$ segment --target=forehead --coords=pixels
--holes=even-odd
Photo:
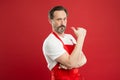
[[[55,11],[54,14],[54,18],[63,18],[67,17],[67,13],[66,15],[65,11]]]

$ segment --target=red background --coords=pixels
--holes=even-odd
[[[87,64],[82,68],[81,67],[81,72],[85,78],[87,80],[120,80],[120,47],[120,35],[119,37],[120,31],[120,1],[118,0],[0,0],[0,80],[50,80],[50,73],[46,65],[46,62],[44,57],[42,53],[42,46],[43,42],[46,37],[51,31],[51,26],[48,21],[48,10],[52,8],[53,6],[57,5],[61,5],[65,6],[68,10],[69,13],[67,29],[66,32],[70,33],[74,35],[71,29],[69,28],[72,26],[79,27],[77,26],[82,26],[87,29],[87,35],[85,40],[84,49],[83,49],[88,60]]]

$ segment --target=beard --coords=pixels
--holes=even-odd
[[[55,31],[59,34],[61,34],[65,31],[66,27],[67,26],[62,25],[61,26],[55,27],[54,26]]]

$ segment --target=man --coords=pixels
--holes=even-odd
[[[75,29],[74,27],[71,28],[74,32],[77,38],[77,40],[74,39],[72,35],[68,34],[65,34],[64,32],[66,28],[67,23],[67,19],[68,13],[66,9],[64,7],[60,6],[56,6],[50,10],[48,15],[49,17],[49,21],[52,27],[52,31],[49,35],[45,40],[43,44],[43,52],[45,57],[48,64],[48,67],[51,72],[51,80],[81,80],[80,73],[80,72],[79,68],[85,64],[86,62],[86,58],[82,50],[83,45],[86,34],[86,30],[83,28],[79,28]]]

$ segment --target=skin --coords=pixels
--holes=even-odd
[[[57,34],[60,36],[63,36],[64,34],[64,32],[66,28],[67,20],[67,16],[65,12],[63,11],[55,11],[54,14],[54,18],[50,20],[50,22],[52,26],[52,30]]]
[[[70,56],[67,52],[62,55],[55,60],[60,63],[61,63],[60,68],[67,69],[77,68],[83,66],[86,62],[87,61],[85,56],[82,50],[83,45],[86,34],[86,30],[84,28],[80,28],[80,27],[76,29],[73,27],[71,28],[75,34],[77,38],[76,44],[75,47],[72,52]],[[67,22],[67,17],[66,13],[62,10],[60,11],[55,11],[54,14],[54,18],[49,20],[49,21],[52,26],[52,28],[53,32],[54,32],[59,36],[64,37],[64,32],[66,28]]]

